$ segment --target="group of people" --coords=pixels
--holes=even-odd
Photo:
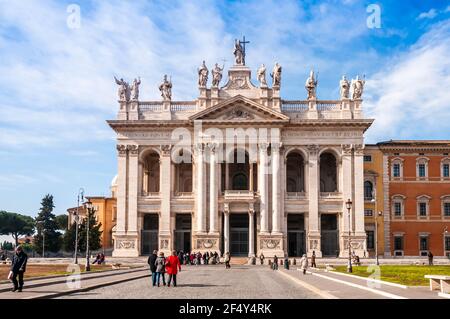
[[[103,253],[99,253],[99,255],[98,253],[95,259],[92,263],[93,264],[99,264],[97,265],[105,264],[105,255]]]
[[[150,267],[152,282],[152,286],[160,286],[161,280],[164,286],[170,287],[172,283],[175,288],[177,286],[177,282],[176,277],[178,272],[181,271],[181,264],[179,256],[177,256],[177,252],[173,249],[171,256],[166,258],[163,252],[159,252],[159,255],[157,250],[154,250],[152,255],[148,259],[148,263]],[[167,271],[168,277],[168,281],[166,284],[166,280],[165,275]]]
[[[183,251],[179,251],[177,255],[178,255],[180,262],[185,265],[198,265],[205,264],[203,265],[214,264],[220,264],[220,255],[216,252],[206,252],[202,254],[201,252],[197,252],[185,253]]]

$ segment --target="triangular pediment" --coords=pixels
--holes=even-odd
[[[216,105],[208,108],[195,114],[189,118],[193,121],[200,120],[208,122],[222,123],[247,122],[276,122],[285,123],[289,121],[289,117],[279,112],[254,101],[243,96],[238,95],[229,99],[222,101]]]

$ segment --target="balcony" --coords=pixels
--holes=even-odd
[[[286,192],[285,198],[288,200],[301,200],[306,199],[306,193],[304,192]]]
[[[194,197],[193,192],[174,192],[172,196],[177,199],[193,199]]]
[[[228,202],[233,201],[237,202],[250,201],[254,201],[255,197],[255,193],[253,191],[247,190],[224,190],[226,191],[222,194],[224,195],[224,200]]]
[[[153,198],[158,199],[160,196],[160,192],[148,192],[142,191],[141,196],[145,198]]]
[[[342,199],[342,193],[338,192],[320,192],[320,199],[326,200],[330,199],[328,200]]]

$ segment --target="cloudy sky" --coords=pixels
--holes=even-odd
[[[161,99],[157,87],[164,74],[172,75],[174,99],[195,99],[197,95],[196,70],[204,59],[210,68],[216,61],[231,66],[233,40],[244,35],[251,42],[247,47],[247,64],[254,70],[263,62],[270,68],[277,61],[283,66],[282,96],[286,99],[305,99],[304,82],[311,68],[319,72],[318,99],[338,99],[338,82],[343,73],[352,78],[358,74],[366,76],[365,109],[367,115],[376,119],[365,140],[370,143],[391,139],[448,139],[450,118],[450,8],[447,1],[359,1],[355,0],[313,1],[139,1],[94,1],[64,1],[0,0],[0,209],[36,216],[41,198],[47,193],[55,195],[56,213],[64,213],[66,208],[75,206],[78,189],[82,186],[89,195],[108,195],[110,182],[116,172],[116,156],[114,134],[104,121],[114,118],[117,111],[115,75],[129,80],[141,76],[141,100]],[[374,7],[381,9],[380,28],[374,28],[372,16]]]

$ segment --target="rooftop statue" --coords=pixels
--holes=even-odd
[[[199,75],[198,83],[199,87],[206,87],[207,83],[208,77],[209,72],[207,67],[206,66],[205,62],[204,60],[201,66],[198,70],[198,77]]]
[[[343,99],[347,99],[349,98],[350,84],[345,75],[343,75],[341,80],[340,81],[340,98]]]
[[[260,87],[267,87],[266,76],[266,68],[264,64],[263,63],[257,71],[257,78],[260,84]]]
[[[281,82],[281,74],[282,70],[281,65],[278,64],[278,61],[274,66],[273,71],[270,75],[272,78],[272,86],[280,86]]]
[[[223,65],[221,69],[218,64],[217,62],[212,70],[212,86],[214,87],[218,87],[220,82],[222,78],[222,72],[224,68],[224,66]]]
[[[114,75],[114,78],[117,85],[119,85],[118,90],[118,96],[120,101],[129,101],[130,97],[130,88],[128,82],[124,81],[122,77],[119,81]]]
[[[234,49],[233,53],[235,57],[235,64],[240,65],[245,65],[245,52],[239,40],[235,39]]]
[[[132,84],[131,91],[131,99],[134,100],[138,100],[139,98],[139,86],[141,83],[140,77],[137,79],[135,78]]]
[[[159,90],[161,91],[161,95],[163,98],[163,100],[171,100],[171,93],[172,83],[170,79],[168,82],[167,77],[167,75],[164,75],[164,77],[163,81],[159,86]]]
[[[361,80],[358,75],[355,80],[354,78],[352,81],[352,85],[353,91],[352,97],[354,100],[357,99],[361,99],[362,96],[365,83],[365,75]]]
[[[308,78],[305,84],[305,88],[307,92],[307,98],[308,100],[317,98],[316,97],[316,90],[318,82],[318,79],[315,78],[314,72],[312,69]]]

